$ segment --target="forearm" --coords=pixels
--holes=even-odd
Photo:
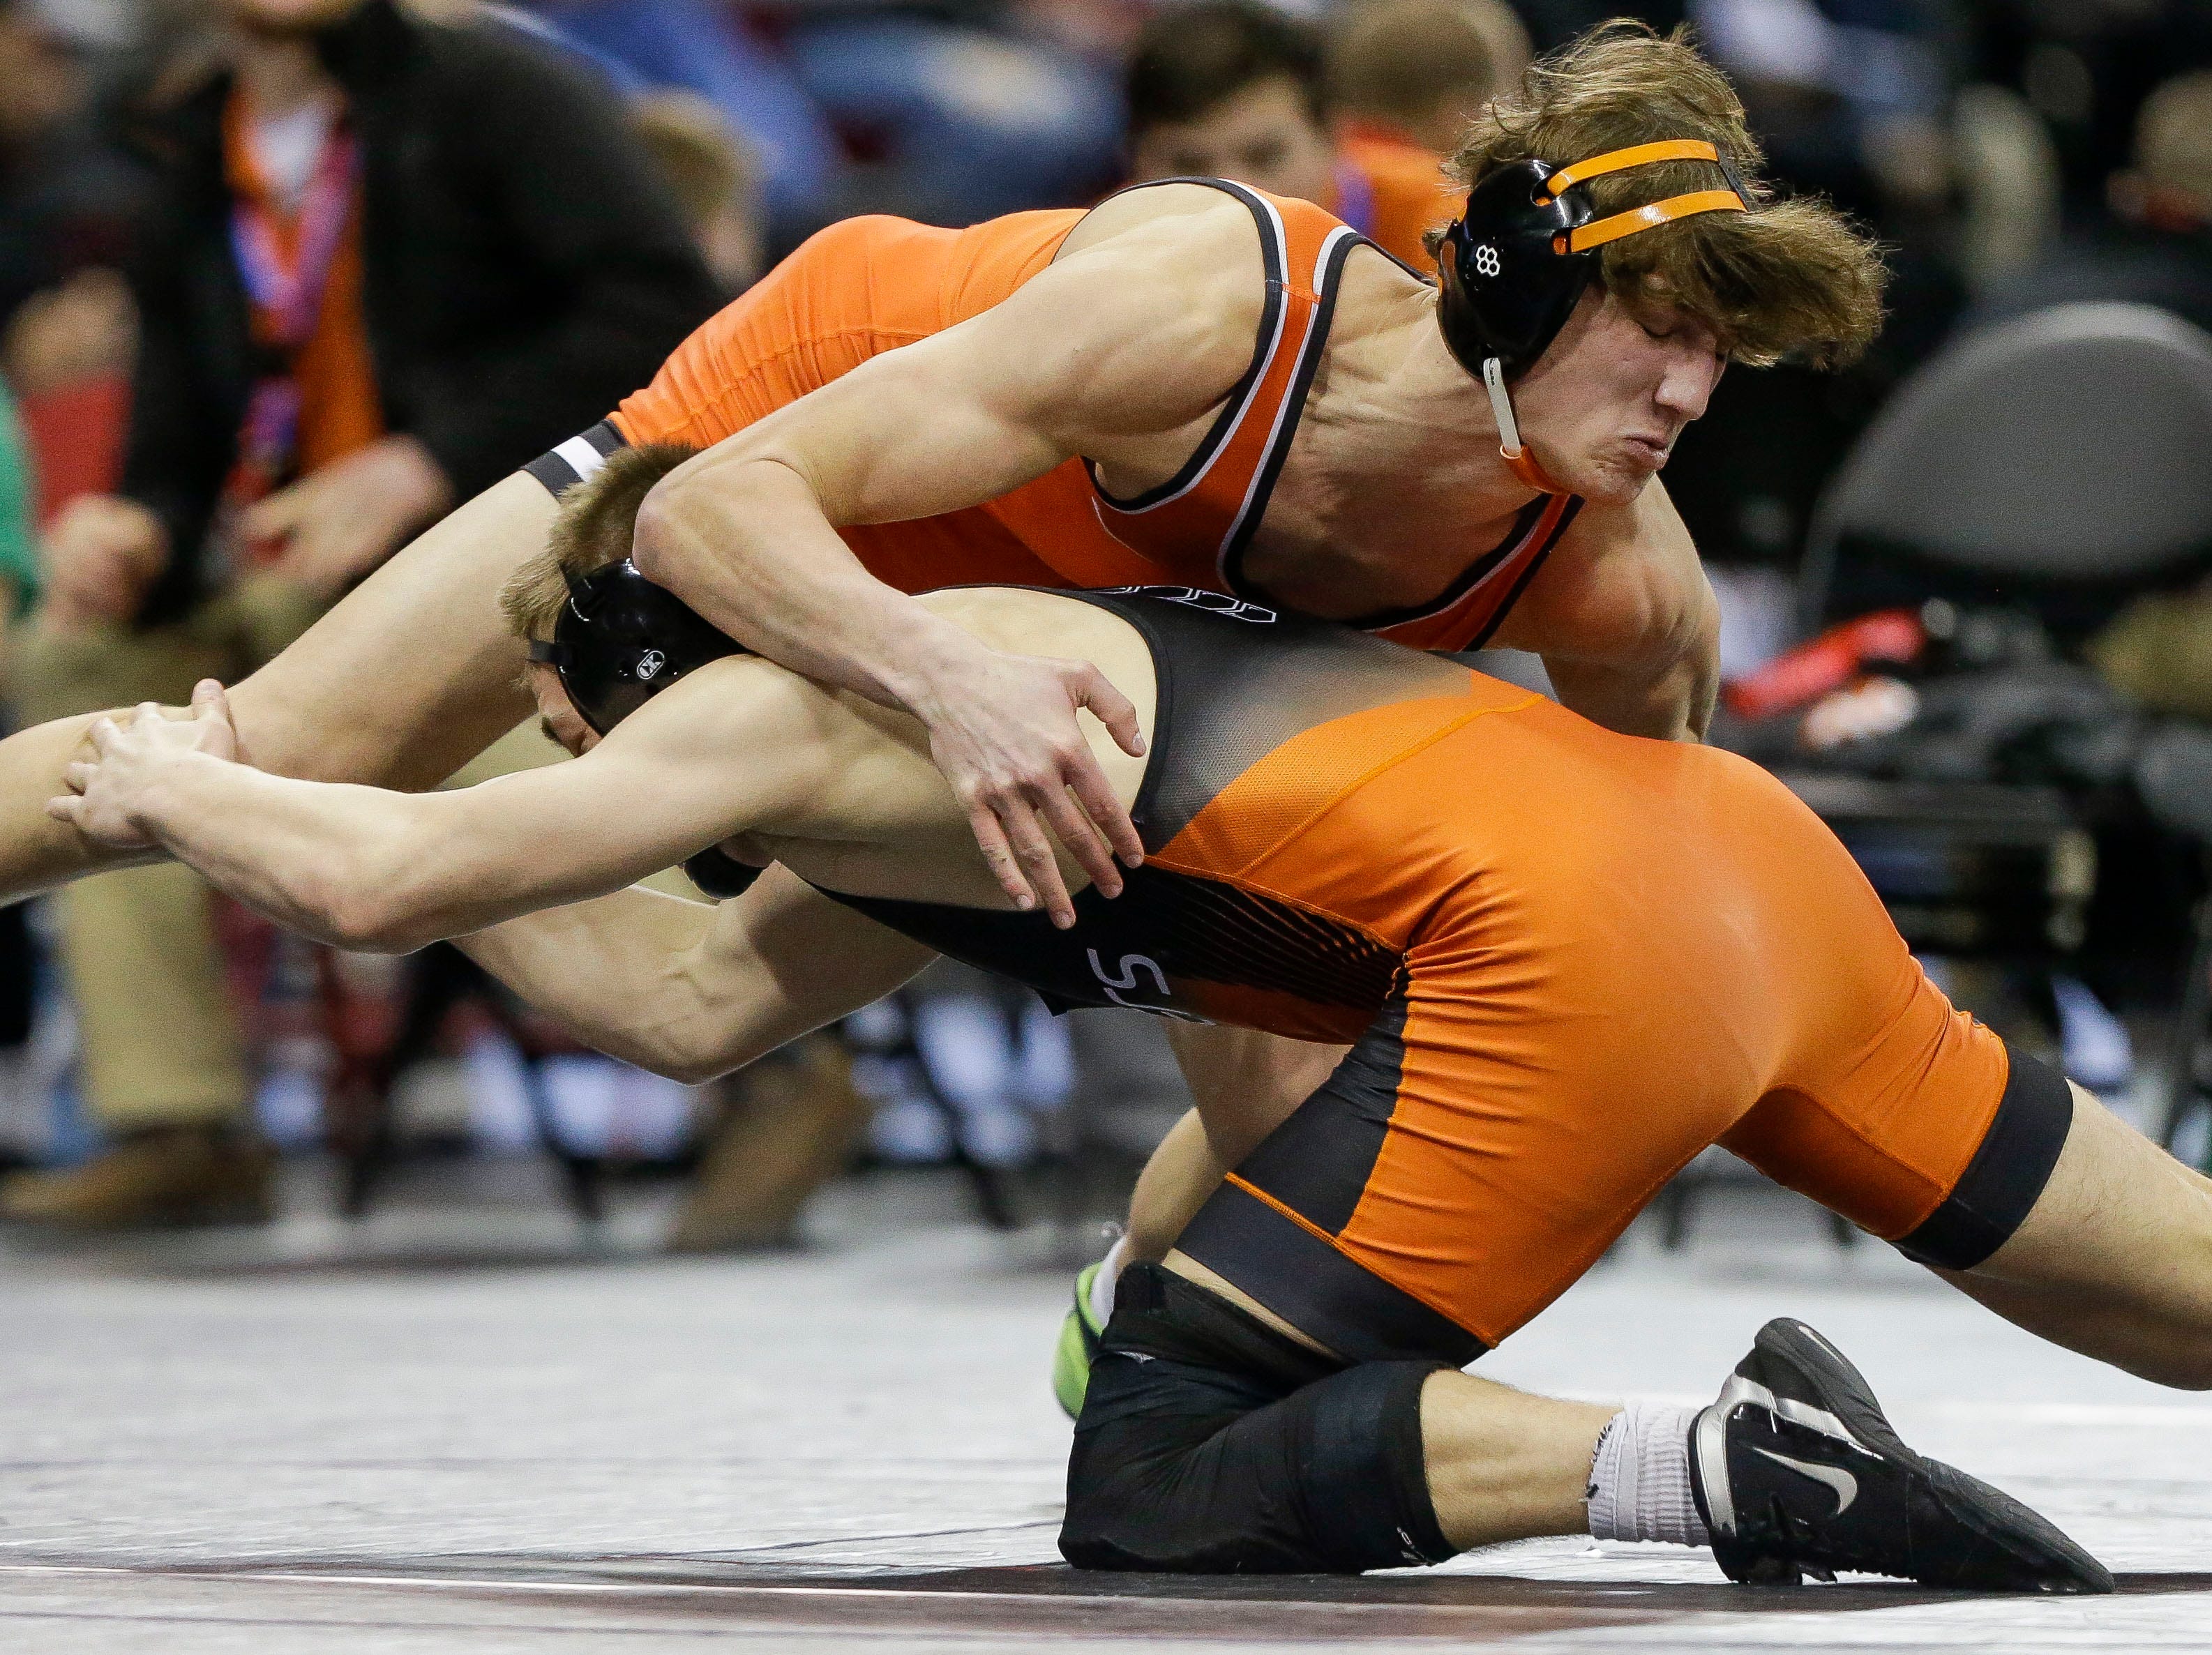
[[[135,802],[128,813],[133,826],[167,852],[191,866],[219,890],[286,926],[319,940],[356,949],[374,944],[361,913],[361,898],[388,888],[387,874],[409,836],[406,814],[421,801],[372,789],[300,782],[198,753],[178,758]]]
[[[795,470],[776,459],[710,452],[672,478],[639,514],[634,555],[641,572],[670,588],[718,627],[761,654],[811,678],[854,691],[880,705],[921,712],[933,679],[948,664],[981,652],[970,634],[870,574],[840,537],[810,484]]]

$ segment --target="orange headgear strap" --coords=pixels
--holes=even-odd
[[[1589,223],[1553,240],[1556,253],[1583,252],[1622,237],[1678,219],[1712,211],[1748,211],[1734,174],[1711,142],[1701,140],[1676,139],[1644,143],[1612,151],[1567,166],[1551,174],[1538,197],[1539,203],[1558,198],[1565,190],[1590,179],[1654,163],[1674,161],[1705,161],[1720,167],[1734,187],[1685,193]]]
[[[1581,252],[1671,221],[1715,211],[1747,212],[1748,208],[1733,190],[1711,190],[1675,196],[1579,227],[1568,234],[1553,238],[1555,252]]]
[[[1665,161],[1701,161],[1721,166],[1721,156],[1713,143],[1700,140],[1676,139],[1649,142],[1602,154],[1565,167],[1550,175],[1538,196],[1539,202],[1555,199],[1568,188],[1597,176]]]

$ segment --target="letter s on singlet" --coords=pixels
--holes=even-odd
[[[1140,969],[1152,978],[1155,991],[1163,1002],[1170,996],[1163,971],[1152,958],[1140,954],[1124,955],[1119,962],[1120,976],[1109,974],[1095,948],[1085,950],[1092,972],[1109,997],[1115,1003],[1138,1009],[1158,1010],[1159,1007],[1122,998],[1122,991],[1137,988],[1137,973]]]
[[[1124,955],[1118,962],[1119,975],[1109,974],[1096,948],[1085,949],[1091,970],[1109,1000],[1120,1006],[1203,1025],[1209,1020],[1166,1003],[1171,993],[1161,967],[1150,956],[1134,953]],[[1149,976],[1159,1003],[1124,997],[1124,991],[1138,990],[1139,972]]]

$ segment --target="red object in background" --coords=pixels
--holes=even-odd
[[[82,494],[111,493],[118,482],[129,414],[131,388],[127,376],[119,373],[74,381],[24,400],[17,409],[37,484],[34,519],[43,526],[64,504]]]
[[[1725,687],[1723,696],[1731,712],[1747,718],[1759,718],[1808,706],[1855,680],[1870,662],[1908,664],[1918,658],[1929,638],[1919,615],[1907,609],[1876,611],[1837,626],[1776,658],[1755,672]]]

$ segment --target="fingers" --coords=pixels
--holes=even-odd
[[[972,832],[991,871],[1018,909],[1026,912],[1036,907],[1036,897],[1022,871],[1002,829],[997,814],[990,805],[979,798],[968,804],[967,811]]]
[[[82,794],[88,785],[98,767],[94,762],[88,761],[75,761],[66,767],[64,773],[66,785],[76,794]]]
[[[1071,687],[1079,705],[1085,706],[1103,724],[1122,749],[1133,757],[1142,757],[1147,750],[1135,706],[1095,668],[1085,668]]]
[[[1108,844],[1077,797],[1066,785],[1046,789],[1038,804],[1045,822],[1090,876],[1094,886],[1106,897],[1119,896],[1122,888],[1121,872]]]
[[[46,815],[52,819],[69,824],[82,832],[85,827],[83,814],[88,807],[86,801],[75,794],[51,797],[45,807]]]
[[[1143,864],[1145,850],[1140,835],[1095,756],[1086,750],[1077,755],[1070,768],[1066,782],[1088,818],[1127,867],[1133,869]],[[1118,875],[1110,887],[1093,870],[1092,876],[1106,895],[1117,895],[1121,886]]]
[[[120,737],[120,731],[113,718],[104,716],[95,721],[88,733],[88,737],[96,752],[104,757],[113,747]]]
[[[1039,821],[1036,808],[1029,799],[1018,795],[999,806],[998,820],[1023,875],[1057,928],[1068,929],[1076,922],[1073,906],[1046,834]]]

